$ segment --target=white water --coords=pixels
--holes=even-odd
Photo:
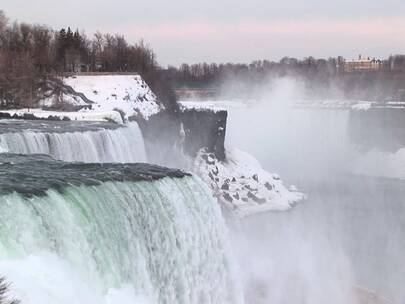
[[[377,158],[357,151],[350,141],[349,111],[326,109],[298,109],[291,106],[297,99],[289,94],[294,88],[282,88],[280,94],[269,96],[266,100],[245,109],[232,108],[228,114],[227,145],[239,147],[255,156],[266,169],[280,174],[283,180],[295,183],[299,189],[308,194],[308,199],[296,206],[291,212],[266,214],[245,220],[233,229],[233,245],[236,249],[247,300],[253,303],[275,303],[279,304],[302,303],[358,303],[357,298],[353,298],[353,286],[359,285],[373,291],[395,303],[403,303],[405,296],[403,285],[404,272],[403,261],[404,243],[402,233],[405,222],[403,210],[403,184],[398,181],[352,176],[346,173],[354,172],[363,174],[390,177],[396,172],[396,177],[404,176],[404,155],[402,149],[390,158],[385,154]],[[382,175],[380,168],[385,170]]]
[[[233,109],[229,111],[227,142],[228,146],[236,146],[254,155],[266,169],[279,173],[289,173],[296,174],[298,170],[302,175],[315,173],[327,175],[334,171],[340,171],[349,170],[353,154],[353,150],[350,141],[348,124],[349,118],[349,112],[345,110],[311,109],[299,109],[291,107],[288,103],[284,105],[274,104],[264,102],[248,109]]]
[[[25,198],[16,193],[0,196],[0,273],[12,281],[12,295],[28,304],[101,303],[111,304],[140,303],[241,303],[243,298],[234,275],[227,239],[227,233],[220,209],[205,185],[191,176],[179,179],[166,178],[152,182],[110,182],[97,186],[68,187],[62,194],[50,189],[44,197]]]
[[[21,132],[0,134],[0,151],[21,154],[48,154],[59,160],[68,161],[90,162],[94,163],[117,162],[125,163],[146,162],[146,158],[143,138],[137,123],[131,123],[124,127],[112,130],[106,129],[98,131],[79,132],[57,133],[47,133],[27,131],[25,130]]]

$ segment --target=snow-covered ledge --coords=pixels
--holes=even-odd
[[[75,112],[55,111],[51,111],[39,109],[27,109],[10,110],[6,110],[0,111],[0,113],[6,113],[10,115],[10,118],[18,118],[23,119],[32,117],[36,119],[52,120],[56,119],[60,120],[81,121],[109,121],[121,124],[124,122],[119,112],[115,111],[83,111]]]
[[[247,153],[237,149],[226,152],[226,161],[222,162],[218,161],[212,153],[207,153],[203,150],[199,152],[194,164],[194,170],[209,186],[212,190],[214,194],[223,205],[234,214],[241,218],[252,214],[270,211],[284,211],[289,209],[297,202],[304,199],[304,194],[298,192],[295,186],[286,187],[283,183],[278,175],[270,173],[264,170],[256,159]]]
[[[84,94],[88,100],[92,101],[91,109],[83,109],[82,112],[102,112],[119,111],[127,117],[134,116],[142,116],[142,118],[147,119],[152,115],[157,113],[163,109],[163,105],[159,104],[155,95],[140,75],[119,75],[115,74],[107,75],[102,74],[100,75],[80,75],[62,79],[64,84],[72,88],[76,92]],[[78,102],[82,105],[88,105],[88,103],[79,98]]]
[[[98,121],[113,121],[117,123],[123,123],[130,117],[141,118],[147,120],[151,116],[165,109],[163,104],[159,103],[156,96],[140,75],[134,74],[99,74],[95,73],[67,77],[54,80],[49,80],[42,99],[31,109],[6,110],[0,112],[1,113],[7,113],[15,118],[30,119],[73,120]]]

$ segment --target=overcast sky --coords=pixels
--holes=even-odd
[[[201,1],[185,0],[71,0],[64,1],[50,0],[1,0],[0,9],[4,10],[10,19],[35,23],[46,24],[56,28],[71,26],[75,28],[84,29],[89,36],[98,30],[107,32],[124,34],[130,42],[134,42],[142,38],[151,45],[157,54],[159,63],[177,65],[183,62],[249,62],[255,59],[279,60],[283,55],[301,58],[306,56],[327,57],[342,55],[350,59],[360,54],[376,57],[386,57],[391,54],[405,53],[405,0],[279,0],[205,0]]]

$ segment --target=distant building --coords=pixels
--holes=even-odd
[[[375,58],[369,58],[371,57],[363,58],[360,54],[358,60],[344,61],[344,71],[349,73],[359,71],[377,71],[381,69],[383,65],[383,61]]]

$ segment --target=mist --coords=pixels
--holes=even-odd
[[[266,170],[279,174],[287,184],[294,183],[308,198],[288,212],[264,214],[232,223],[231,232],[235,252],[238,258],[244,283],[247,303],[368,303],[360,298],[371,291],[376,296],[398,303],[405,299],[402,281],[405,273],[400,252],[404,252],[405,246],[401,232],[405,228],[404,207],[402,198],[405,193],[403,181],[373,177],[363,170],[360,175],[353,171],[360,158],[363,168],[369,168],[372,161],[365,158],[350,134],[350,109],[327,109],[303,107],[302,103],[308,102],[308,91],[299,79],[286,77],[269,81],[266,85],[254,89],[254,96],[243,101],[244,107],[229,107],[227,146],[240,148],[255,156]],[[388,166],[385,161],[381,160],[378,167]],[[236,88],[233,81],[228,90]],[[379,142],[373,142],[374,147],[379,147]],[[373,303],[379,303],[376,297]]]

